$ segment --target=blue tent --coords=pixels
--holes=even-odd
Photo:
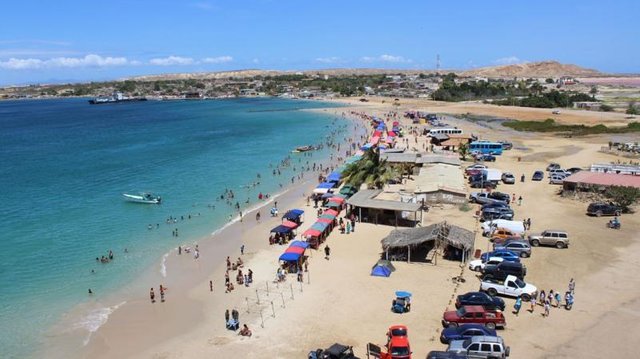
[[[309,248],[309,246],[310,246],[308,242],[300,241],[296,240],[296,241],[291,242],[290,247],[296,246],[295,247]]]
[[[299,209],[294,209],[286,212],[283,216],[283,218],[288,219],[294,221],[298,220],[300,216],[304,213],[304,211]]]
[[[368,143],[366,144],[360,148],[362,149],[360,150],[367,150],[372,147],[372,144]]]
[[[388,268],[382,265],[377,265],[375,266],[374,266],[371,272],[371,276],[389,277],[391,274],[391,270]]]
[[[327,181],[330,182],[339,182],[341,178],[341,174],[339,172],[335,171],[334,171],[327,176]]]
[[[288,233],[292,231],[292,229],[283,225],[279,225],[271,230],[270,232],[273,233]]]
[[[279,258],[279,260],[286,261],[296,261],[300,258],[301,254],[295,253],[283,253]]]

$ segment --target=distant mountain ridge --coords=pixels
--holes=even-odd
[[[392,74],[433,74],[437,72],[432,69],[387,69],[365,68],[338,68],[330,69],[295,71],[268,70],[252,69],[215,72],[181,73],[136,76],[125,79],[140,81],[174,80],[197,79],[225,79],[233,77],[238,78],[248,78],[258,76],[292,75],[298,73],[309,75],[315,74],[333,76]],[[460,76],[473,77],[505,78],[522,77],[532,77],[536,78],[551,77],[556,78],[562,76],[585,77],[599,77],[608,75],[597,70],[585,68],[572,64],[563,64],[556,61],[541,61],[526,63],[486,67],[468,70],[449,70],[443,69],[438,72],[443,73],[453,72]]]
[[[464,76],[478,76],[496,78],[525,77],[532,77],[536,78],[549,77],[553,78],[562,76],[583,77],[595,77],[604,76],[605,74],[597,70],[585,68],[572,64],[563,64],[556,61],[542,61],[536,62],[487,67],[463,71],[458,74]]]

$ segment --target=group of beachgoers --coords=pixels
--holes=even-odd
[[[235,331],[239,329],[240,325],[239,320],[239,312],[235,309],[233,309],[230,314],[228,308],[225,312],[225,324],[227,329]],[[244,324],[238,333],[238,335],[249,337],[251,337],[253,332],[248,328],[247,324]]]
[[[109,250],[108,254],[106,255],[102,255],[101,257],[97,257],[95,258],[96,262],[99,262],[103,264],[109,263],[110,261],[114,260],[114,255],[112,250]]]
[[[165,301],[165,293],[168,288],[160,284],[159,287],[160,299],[163,304]],[[156,301],[155,296],[154,287],[152,287],[150,288],[150,292],[149,294],[151,303],[155,303]]]
[[[549,317],[550,313],[551,307],[560,308],[562,304],[562,300],[564,299],[564,305],[566,309],[570,309],[574,302],[575,288],[575,281],[572,277],[569,282],[568,287],[564,294],[564,298],[560,291],[554,291],[552,288],[548,293],[543,290],[541,290],[538,297],[531,298],[530,303],[531,307],[528,311],[534,314],[536,305],[539,305],[543,307],[543,311],[541,315],[546,318]],[[518,297],[514,305],[514,313],[517,317],[522,306],[522,299]]]
[[[252,282],[253,284],[253,271],[249,268],[246,273],[243,273],[244,263],[240,256],[235,262],[232,262],[229,255],[226,260],[225,283],[225,293],[229,293],[236,289],[232,281],[231,283],[229,271],[237,271],[235,280],[237,285],[242,286],[249,287]],[[244,251],[244,244],[241,247],[241,256]]]

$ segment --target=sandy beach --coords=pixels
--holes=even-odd
[[[370,277],[370,270],[381,255],[380,241],[395,227],[361,223],[349,235],[334,230],[326,242],[331,248],[330,260],[320,251],[308,250],[309,269],[301,284],[290,274],[285,283],[273,284],[279,256],[286,247],[268,244],[269,230],[280,223],[280,218],[269,217],[263,208],[261,223],[256,223],[254,213],[247,213],[245,221],[233,225],[209,239],[198,242],[202,257],[196,260],[190,255],[171,252],[166,260],[167,275],[164,279],[156,268],[123,290],[128,298],[89,339],[73,331],[56,338],[59,347],[48,347],[46,357],[68,357],[70,347],[82,348],[69,356],[80,358],[305,358],[308,352],[338,342],[353,346],[358,357],[364,357],[367,342],[384,344],[386,329],[393,324],[407,324],[414,358],[424,358],[429,351],[446,349],[438,340],[443,310],[452,309],[455,295],[479,289],[476,275],[459,262],[438,259],[437,265],[395,262],[396,270],[390,278]],[[614,161],[619,158],[598,151],[610,137],[561,138],[557,136],[515,132],[507,128],[487,126],[456,119],[446,119],[449,123],[484,138],[511,140],[515,148],[503,154],[493,167],[519,175],[526,174],[527,182],[500,186],[499,190],[524,197],[522,205],[514,207],[517,219],[532,218],[532,233],[556,227],[570,232],[571,246],[567,249],[535,248],[532,257],[524,261],[528,268],[527,280],[542,289],[566,290],[570,277],[576,280],[576,303],[571,311],[552,307],[549,318],[541,317],[542,307],[538,306],[532,314],[524,310],[516,317],[511,311],[514,300],[505,298],[508,327],[500,333],[510,347],[513,358],[592,358],[633,356],[631,343],[640,329],[640,296],[636,288],[640,281],[633,273],[640,263],[635,251],[639,249],[640,216],[628,214],[622,216],[623,227],[619,232],[605,228],[606,218],[593,218],[585,216],[586,202],[557,196],[558,186],[528,180],[534,170],[543,170],[551,160],[567,167],[587,166],[592,163]],[[454,114],[469,113],[523,119],[546,119],[551,111],[470,104],[446,104],[427,101],[401,99],[401,106],[393,106],[388,100],[384,103],[373,101],[364,105],[353,101],[339,111],[360,111],[381,116],[390,111],[420,110]],[[316,216],[313,204],[307,205],[306,198],[314,186],[313,178],[308,178],[277,199],[280,209],[300,208],[306,210],[300,233],[312,224]],[[254,282],[249,287],[239,286],[231,293],[224,292],[224,260],[228,255],[233,260],[240,257],[240,244],[245,244],[244,268],[254,271]],[[463,211],[452,205],[434,206],[425,215],[423,226],[444,220],[472,231],[480,228],[472,211]],[[560,118],[564,123],[627,123],[621,114],[606,114],[566,110]],[[240,324],[248,324],[254,334],[248,339],[224,328],[224,312],[235,308],[240,312]],[[392,313],[389,309],[395,290],[407,290],[413,293],[412,312],[401,315]],[[164,284],[167,288],[166,302],[150,304],[147,288],[139,283]],[[490,243],[477,232],[475,247],[485,251]],[[466,281],[458,284],[450,279],[461,274]],[[411,126],[409,120],[401,119],[403,126]],[[215,283],[213,293],[209,287],[210,279]]]

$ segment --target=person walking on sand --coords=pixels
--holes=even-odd
[[[351,221],[347,220],[346,223],[346,234],[350,234],[351,230]]]
[[[164,303],[165,301],[165,293],[164,289],[162,285],[160,285],[160,290],[161,302]]]
[[[530,300],[531,306],[530,313],[534,313],[536,305],[536,298],[534,297],[533,296]]]
[[[351,221],[351,231],[354,232],[355,232],[356,215],[352,213],[350,221]]]
[[[548,317],[550,313],[550,304],[548,300],[544,302],[544,311],[543,315],[544,317]]]
[[[225,314],[225,323],[229,323],[230,315],[230,313],[228,309],[226,309]]]
[[[154,290],[152,287],[150,290],[150,297],[151,303],[155,303],[155,295]]]
[[[544,304],[546,300],[546,292],[543,290],[542,289],[539,295],[539,300],[541,304],[541,305],[545,305]]]
[[[518,315],[522,305],[522,300],[520,296],[519,297],[518,296],[514,305],[514,313],[517,317]]]
[[[324,249],[325,255],[325,259],[329,260],[330,256],[330,248],[327,244]]]
[[[560,302],[561,304],[562,297],[559,291],[558,290],[555,294],[556,307],[559,308],[560,306]]]
[[[519,196],[518,199],[518,206],[521,206],[523,198],[521,197],[523,196]]]
[[[243,243],[240,248],[241,252],[241,255],[245,254],[244,253],[245,246]]]
[[[209,282],[210,292],[213,292],[213,282],[211,279]]]
[[[568,288],[570,293],[573,295],[574,294],[575,286],[575,282],[573,278],[571,278],[569,282]]]

